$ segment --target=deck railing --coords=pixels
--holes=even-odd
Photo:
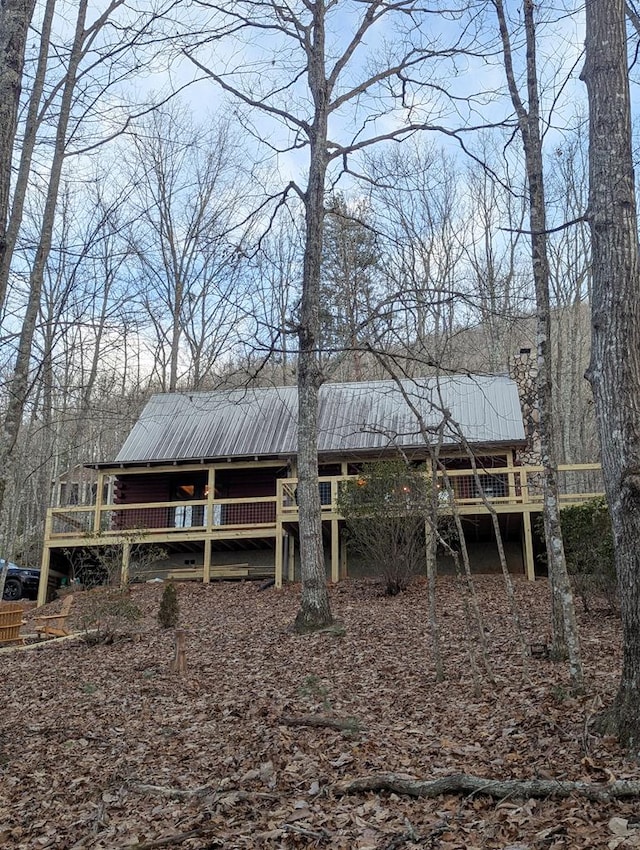
[[[51,539],[69,537],[115,537],[133,533],[149,537],[156,533],[178,538],[199,531],[208,533],[238,531],[275,528],[276,524],[298,519],[297,478],[278,479],[275,496],[224,499],[79,506],[53,508],[49,510],[47,538]],[[444,512],[451,510],[453,502],[466,512],[486,511],[485,500],[501,511],[523,511],[540,509],[543,498],[543,468],[539,466],[478,468],[476,475],[470,469],[450,470],[437,476],[440,509]],[[599,464],[560,465],[558,474],[561,504],[578,504],[603,494],[602,469]],[[318,479],[323,517],[339,518],[337,505],[340,483],[357,476],[323,476]]]
[[[541,505],[543,498],[543,466],[523,466],[519,467],[478,468],[476,475],[470,469],[452,470],[437,473],[438,500],[442,510],[451,509],[452,502],[461,507],[484,507],[486,501],[495,506],[536,507]],[[603,494],[603,484],[600,464],[561,465],[558,469],[558,478],[561,503],[566,505],[584,502]],[[288,519],[297,518],[298,508],[296,497],[298,482],[297,478],[278,480],[278,514]],[[323,513],[338,513],[337,502],[341,482],[354,479],[359,476],[319,477],[320,498]]]
[[[88,536],[117,536],[134,532],[147,534],[160,533],[179,536],[184,533],[199,530],[236,529],[276,526],[276,496],[235,499],[218,499],[210,503],[206,500],[118,504],[53,508],[49,512],[49,537]]]

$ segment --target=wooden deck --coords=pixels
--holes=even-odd
[[[276,495],[237,499],[215,499],[211,487],[207,500],[117,504],[103,504],[98,497],[97,504],[49,509],[46,523],[43,562],[43,577],[48,575],[51,550],[117,544],[123,547],[123,579],[127,579],[130,548],[136,544],[204,543],[205,553],[201,574],[204,581],[224,574],[224,569],[212,566],[210,559],[211,541],[273,539],[275,550],[275,576],[278,587],[282,583],[285,558],[290,562],[286,572],[292,576],[290,547],[283,544],[288,530],[298,522],[297,478],[277,479]],[[543,468],[539,466],[512,466],[477,468],[477,474],[466,468],[446,472],[448,483],[439,475],[439,509],[442,514],[451,513],[454,505],[461,515],[481,515],[492,512],[523,515],[525,562],[528,577],[534,578],[531,533],[531,514],[542,511],[543,493]],[[600,464],[560,465],[558,472],[562,506],[581,504],[604,493]],[[356,476],[338,475],[319,477],[323,519],[331,526],[331,580],[337,581],[344,572],[338,541],[338,524],[343,518],[336,507],[341,482]]]

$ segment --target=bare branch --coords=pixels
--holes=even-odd
[[[277,116],[283,119],[287,124],[290,123],[303,130],[308,135],[311,131],[310,125],[305,121],[299,118],[289,111],[278,108],[267,103],[263,100],[257,100],[250,97],[236,87],[231,85],[220,76],[216,74],[184,50],[182,54],[207,76],[212,79],[225,91],[231,94],[247,105],[261,110],[269,114]]]

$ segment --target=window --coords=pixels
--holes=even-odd
[[[205,505],[185,505],[175,507],[174,512],[174,527],[179,528],[202,527],[205,521]],[[194,501],[204,499],[205,486],[193,483],[182,483],[175,486],[174,501]]]

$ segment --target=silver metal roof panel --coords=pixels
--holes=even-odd
[[[320,453],[363,452],[398,446],[405,448],[424,446],[421,422],[428,438],[434,441],[441,426],[444,445],[460,444],[460,430],[470,444],[519,443],[525,438],[517,388],[514,381],[504,376],[453,376],[402,381],[402,389],[393,381],[374,381],[322,385],[319,406],[318,449]],[[228,458],[295,455],[297,445],[297,387],[269,387],[194,393],[171,393],[155,395],[151,398],[117,456],[115,463],[162,462]]]

